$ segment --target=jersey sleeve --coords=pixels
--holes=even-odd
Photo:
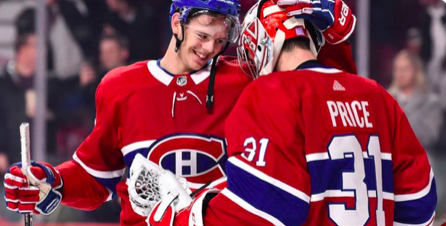
[[[120,95],[119,86],[119,70],[115,69],[105,76],[98,88],[96,94],[96,117],[94,129],[81,145],[76,151],[73,156],[74,161],[78,163],[86,172],[92,176],[105,187],[114,195],[116,192],[116,186],[124,172],[125,166],[122,154],[119,147],[119,135],[120,131],[119,126],[120,122],[119,99]]]
[[[56,168],[62,176],[64,182],[63,186],[62,201],[63,204],[74,208],[88,211],[93,210],[99,207],[109,198],[110,194],[109,190],[101,184],[93,177],[84,170],[79,164],[72,160],[63,163],[57,166]]]
[[[229,158],[226,165],[228,181],[228,186],[220,195],[211,201],[208,219],[212,218],[212,214],[220,212],[228,212],[225,216],[231,216],[225,221],[235,225],[299,225],[305,222],[308,214],[311,189],[309,183],[310,179],[303,152],[303,140],[296,139],[296,135],[299,131],[299,121],[295,104],[288,102],[289,98],[279,98],[287,93],[283,90],[277,90],[275,84],[271,86],[256,82],[252,83],[245,89],[226,122],[225,131],[228,141],[228,152]],[[227,211],[236,211],[237,215],[231,214]]]
[[[356,74],[357,72],[356,66],[352,55],[351,44],[345,41],[344,42],[334,45],[327,43],[322,47],[317,57],[320,62],[324,65],[333,67],[347,72],[352,74]]]
[[[393,164],[395,213],[394,220],[396,225],[404,225],[408,224],[419,225],[431,225],[435,214],[435,209],[437,201],[436,190],[434,175],[428,160],[426,152],[418,140],[412,129],[406,116],[395,100],[382,88],[383,95],[389,107],[390,118],[394,118],[394,122],[391,128],[393,128],[392,160]]]

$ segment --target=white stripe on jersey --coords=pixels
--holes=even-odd
[[[394,222],[393,226],[432,226],[434,222],[435,212],[434,212],[430,219],[426,222],[421,224],[407,224],[396,222],[394,220]]]
[[[75,161],[78,163],[91,175],[98,178],[109,179],[117,178],[121,177],[124,173],[125,172],[125,168],[121,169],[122,170],[110,171],[101,171],[95,170],[89,167],[79,159],[79,158],[75,152],[73,156],[74,161]]]
[[[235,194],[230,191],[226,188],[221,192],[221,193],[236,204],[238,205],[247,211],[264,219],[272,223],[273,225],[278,226],[285,226],[282,222],[273,216],[269,215],[269,214],[259,210],[243,200],[243,199],[239,197]]]
[[[353,197],[351,198],[355,197],[355,193],[352,191],[332,190],[327,190],[323,193],[315,194],[311,196],[311,202],[316,202],[324,200],[327,197]],[[394,195],[393,193],[383,192],[383,199],[390,200],[394,200]],[[369,190],[368,192],[368,196],[371,198],[376,198],[377,196],[376,191],[372,190]]]
[[[227,160],[230,162],[241,169],[242,169],[254,176],[272,185],[277,187],[302,200],[308,203],[309,203],[310,199],[308,195],[301,191],[297,189],[292,187],[286,183],[282,182],[275,178],[273,178],[262,172],[254,168],[240,160],[235,157],[231,157]]]
[[[142,148],[147,148],[151,146],[156,140],[145,140],[147,141],[142,141],[133,143],[125,146],[121,149],[121,151],[123,155],[124,156],[133,151]]]
[[[323,152],[325,153],[318,153],[310,154],[306,155],[306,161],[308,162],[325,160],[329,160],[330,158],[327,152]],[[391,161],[392,159],[392,154],[390,153],[381,153],[381,159],[384,160]],[[363,152],[363,157],[366,158],[370,158],[367,152]],[[349,156],[352,157],[354,156]]]
[[[430,175],[430,179],[428,185],[422,190],[416,193],[410,194],[399,195],[395,195],[395,201],[398,202],[408,201],[412,200],[416,200],[421,198],[425,196],[429,193],[431,189],[432,183],[434,176],[434,174],[431,167]]]

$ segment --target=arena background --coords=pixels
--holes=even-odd
[[[94,124],[94,89],[105,72],[113,67],[147,59],[159,59],[164,52],[171,37],[168,15],[170,0],[0,0],[0,79],[6,76],[13,66],[21,62],[22,70],[28,75],[26,84],[31,91],[26,101],[26,107],[17,113],[25,116],[32,124],[32,158],[58,164],[71,158],[76,148],[88,134]],[[421,142],[427,151],[436,176],[439,200],[436,225],[444,224],[446,216],[446,119],[446,26],[446,4],[440,0],[344,0],[353,10],[358,20],[355,32],[349,40],[352,44],[359,74],[374,79],[393,93],[400,102]],[[119,225],[119,200],[112,200],[93,212],[78,211],[61,206],[51,216],[35,216],[36,225]],[[400,92],[408,87],[393,79],[394,65],[408,51],[412,57],[404,58],[410,61],[417,79],[408,90],[420,90],[411,96],[398,96]],[[2,177],[10,164],[19,161],[19,148],[0,144],[0,173]],[[0,225],[22,225],[21,215],[6,210],[5,205],[0,205]],[[18,134],[18,129],[7,128],[0,131],[0,138]],[[255,0],[242,0],[243,13],[252,6]],[[0,120],[9,111],[16,111],[16,105],[6,109],[0,109]],[[227,53],[235,54],[233,46]],[[433,98],[432,106],[427,104]],[[0,192],[4,189],[1,183]]]

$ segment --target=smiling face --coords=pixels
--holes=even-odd
[[[220,17],[212,15],[202,14],[191,19],[184,26],[184,34],[185,32],[184,40],[181,45],[178,52],[178,56],[184,67],[189,71],[193,71],[198,70],[205,66],[207,62],[223,50],[228,40],[229,29],[224,17]],[[181,38],[181,28],[173,31]],[[172,19],[175,20],[175,15]]]

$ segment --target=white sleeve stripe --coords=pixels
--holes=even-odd
[[[156,140],[145,140],[147,141],[143,141],[137,142],[127,145],[121,149],[121,151],[123,155],[124,156],[131,152],[141,148],[147,148],[151,146]]]
[[[78,163],[91,175],[98,178],[109,179],[119,178],[124,174],[125,170],[125,168],[120,170],[112,171],[101,171],[95,170],[89,167],[79,159],[79,158],[75,152],[73,156],[73,159]]]
[[[410,194],[399,195],[395,195],[395,202],[399,202],[415,200],[419,199],[425,196],[429,193],[431,189],[432,183],[434,176],[432,169],[431,169],[430,173],[430,177],[428,185],[422,190],[416,193]]]
[[[226,197],[247,211],[264,219],[276,226],[285,226],[281,221],[274,217],[254,207],[232,192],[225,188],[226,189],[222,190],[221,194],[225,195]]]
[[[396,222],[394,220],[394,222],[393,226],[432,226],[434,222],[435,212],[434,212],[430,219],[426,222],[421,224],[407,224]]]
[[[227,160],[230,162],[241,169],[251,174],[259,179],[264,181],[287,192],[292,195],[308,203],[310,202],[310,197],[306,194],[298,189],[294,188],[287,184],[277,179],[273,178],[262,172],[252,167],[240,160],[234,157],[231,157]]]

